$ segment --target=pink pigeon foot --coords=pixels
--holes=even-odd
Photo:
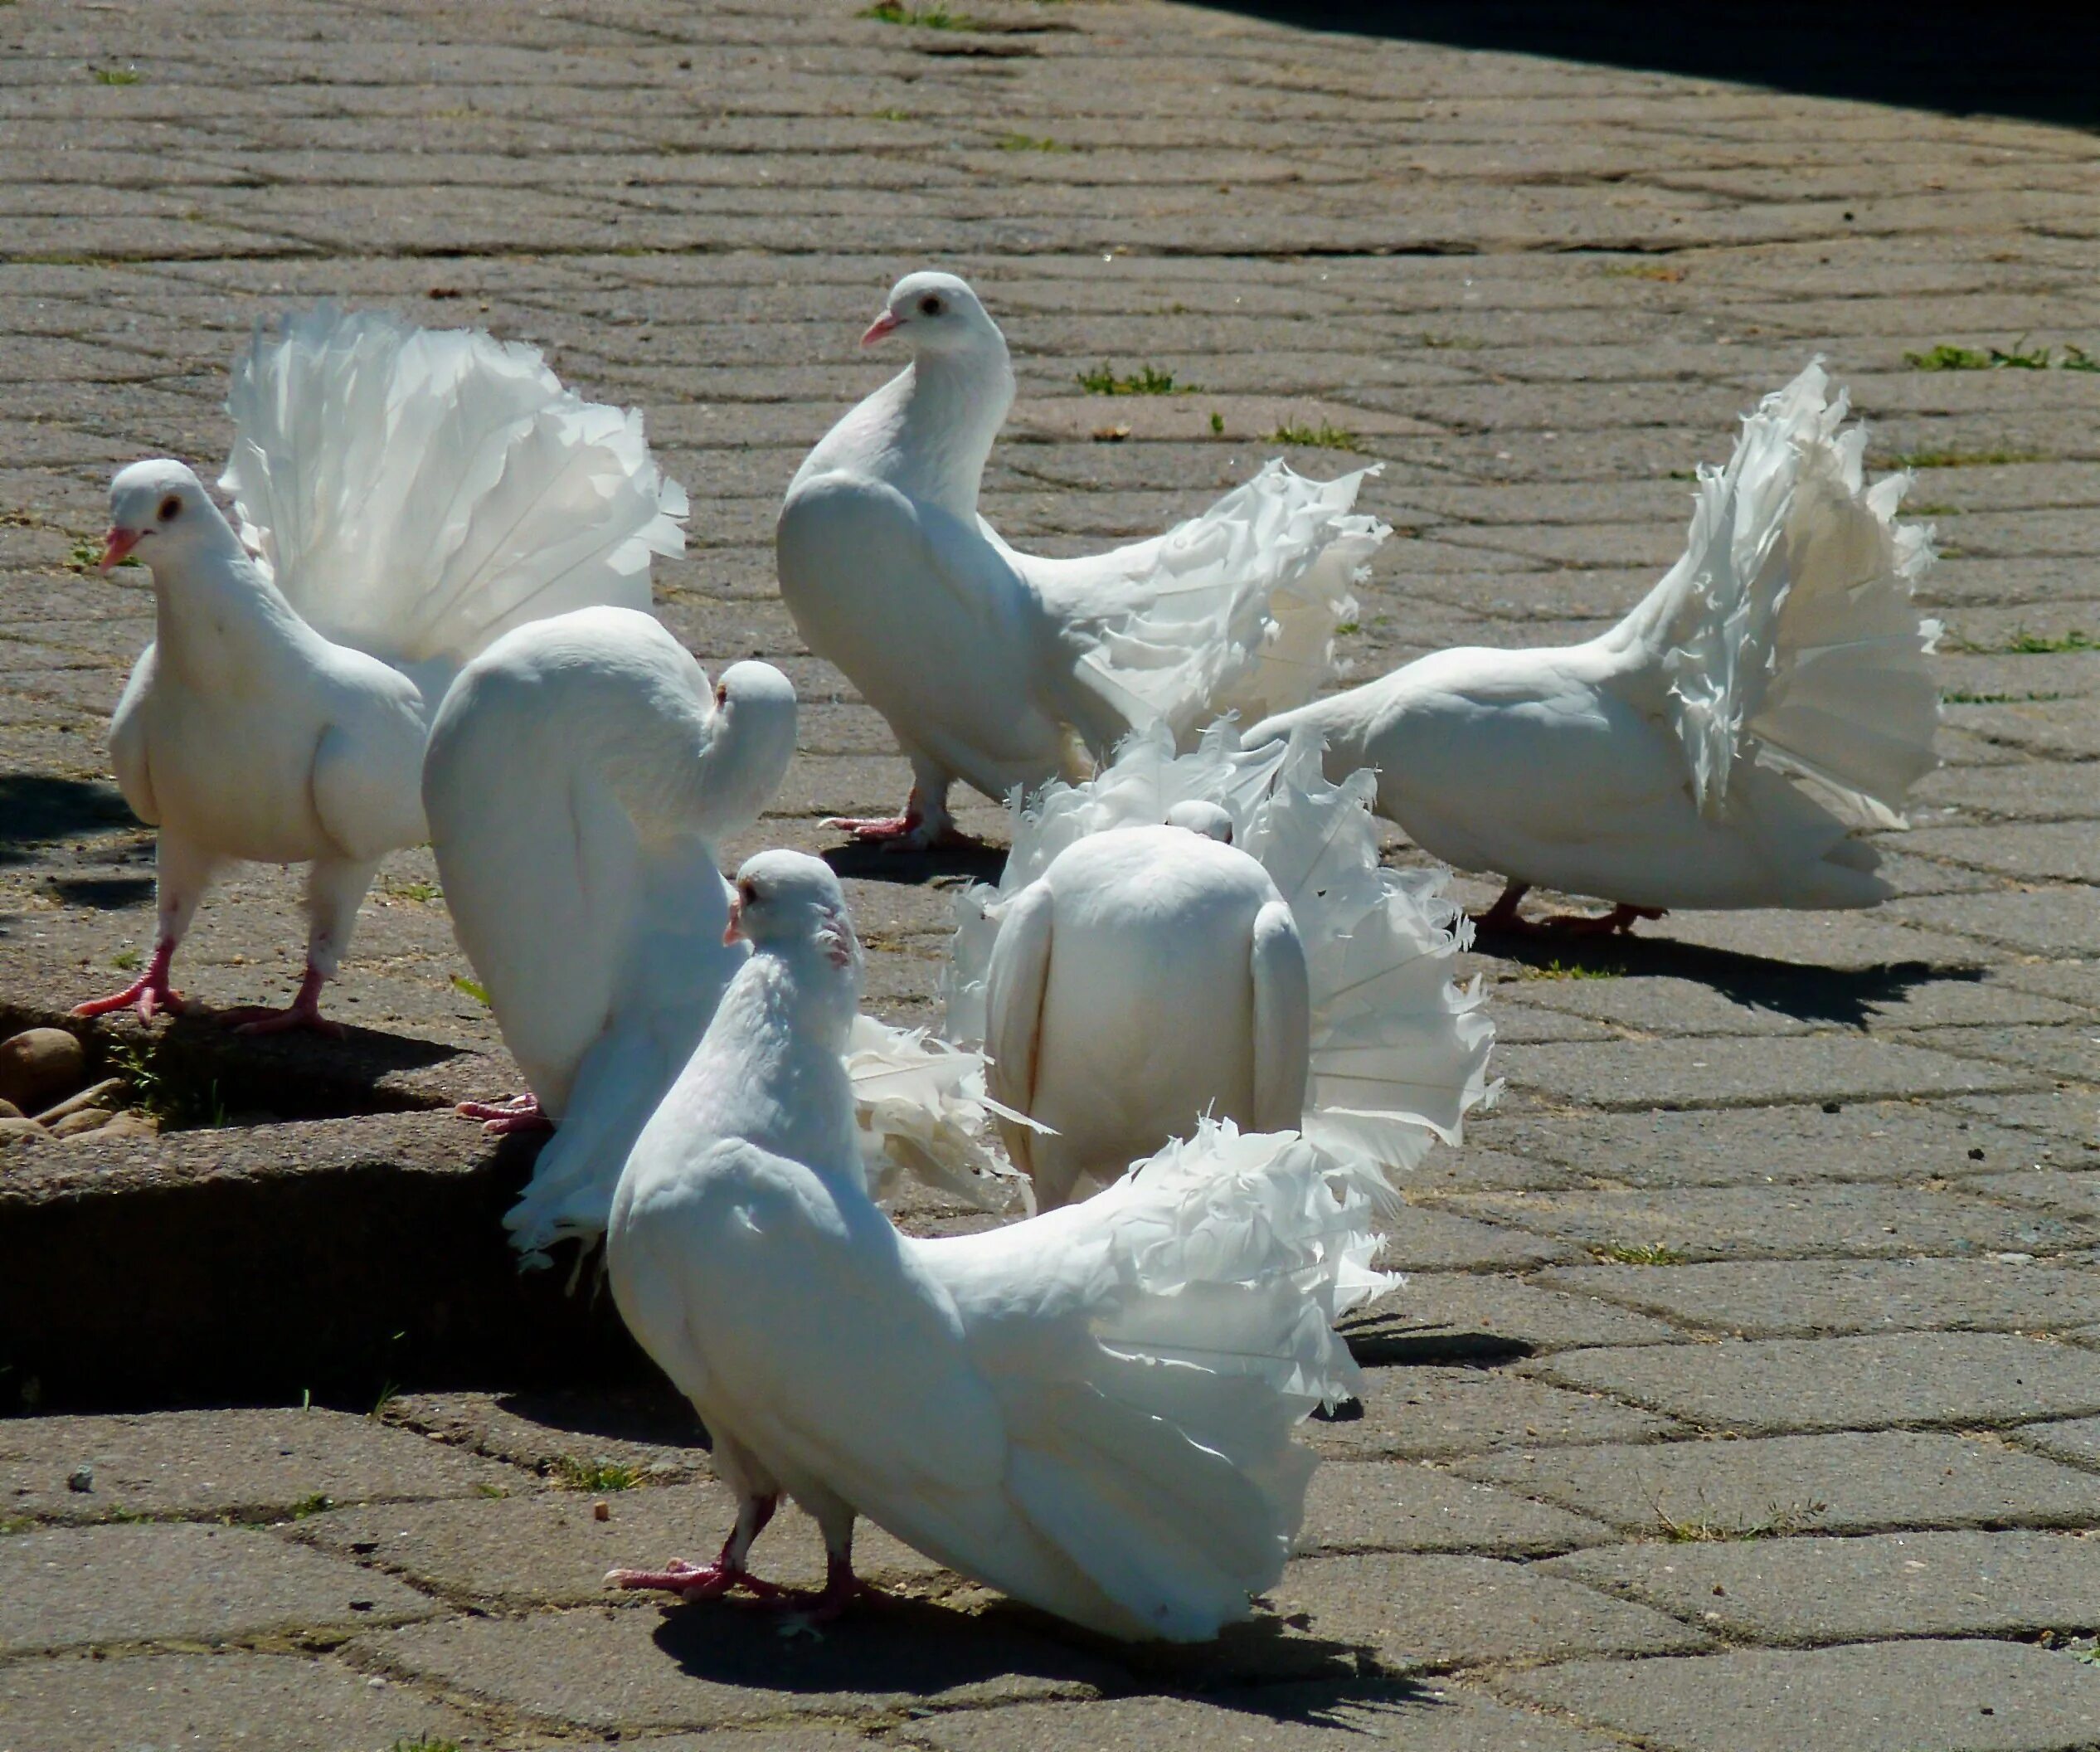
[[[741,1588],[762,1600],[773,1601],[785,1598],[785,1589],[756,1577],[730,1558],[728,1546],[713,1564],[697,1565],[673,1558],[660,1570],[616,1569],[605,1574],[605,1584],[622,1589],[651,1589],[673,1592],[688,1602],[717,1599]]]
[[[1572,936],[1607,936],[1616,933],[1630,933],[1633,924],[1639,920],[1657,920],[1665,916],[1666,909],[1618,903],[1608,915],[1555,914],[1541,922],[1536,928]]]
[[[346,1037],[343,1025],[320,1015],[318,999],[327,976],[309,964],[292,1005],[279,1010],[263,1006],[247,1006],[226,1013],[222,1020],[243,1035],[263,1035],[308,1029],[333,1040]]]
[[[949,825],[929,831],[922,818],[915,812],[897,816],[880,818],[826,818],[822,824],[825,828],[848,831],[857,844],[877,844],[883,850],[900,852],[932,849],[975,851],[985,849],[984,842]]]
[[[849,1560],[834,1555],[828,1558],[827,1579],[824,1589],[818,1594],[795,1593],[786,1595],[786,1603],[804,1624],[814,1625],[834,1622],[858,1601],[886,1602],[889,1597],[879,1588],[855,1575]]]
[[[464,1102],[457,1104],[455,1110],[459,1116],[481,1122],[485,1132],[493,1136],[534,1132],[551,1132],[554,1128],[552,1121],[546,1115],[536,1097],[529,1093],[502,1102]]]
[[[119,992],[80,1004],[70,1012],[75,1017],[86,1018],[101,1015],[135,1005],[141,1020],[150,1024],[157,1008],[170,1014],[182,1014],[187,1006],[184,1000],[169,985],[169,971],[175,947],[172,941],[158,943],[147,969],[136,981]]]

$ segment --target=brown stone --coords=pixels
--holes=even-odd
[[[41,1027],[27,1029],[0,1042],[0,1094],[17,1112],[34,1115],[78,1088],[85,1078],[85,1055],[79,1039],[61,1028]]]

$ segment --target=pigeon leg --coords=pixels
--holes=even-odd
[[[1534,927],[1573,936],[1607,936],[1616,933],[1630,933],[1633,924],[1639,920],[1657,920],[1665,916],[1666,909],[1617,903],[1609,914],[1599,916],[1571,913],[1552,915]]]
[[[307,1029],[334,1040],[345,1038],[343,1025],[319,1014],[318,997],[328,976],[309,961],[292,1004],[280,1010],[264,1006],[245,1006],[226,1013],[222,1019],[241,1034],[261,1035]]]
[[[1519,903],[1529,890],[1529,884],[1512,880],[1507,883],[1502,893],[1486,912],[1471,916],[1478,931],[1512,935],[1534,935],[1539,927],[1524,918],[1519,912]]]
[[[71,1015],[83,1018],[97,1016],[135,1005],[142,1022],[151,1023],[157,1007],[171,1014],[181,1014],[186,1007],[185,1000],[169,985],[169,970],[177,944],[164,937],[157,942],[148,966],[138,980],[123,990],[104,997],[84,1002],[72,1009]]]
[[[95,1016],[135,1005],[142,1021],[150,1023],[157,1009],[173,1014],[182,1014],[186,1004],[169,983],[173,956],[187,932],[218,866],[219,859],[163,828],[156,850],[158,920],[155,945],[148,966],[139,979],[120,992],[82,1004],[71,1013],[79,1017]]]
[[[775,1514],[780,1499],[775,1495],[741,1497],[736,1525],[714,1563],[699,1567],[675,1558],[659,1570],[616,1569],[605,1574],[605,1584],[622,1589],[655,1589],[674,1593],[688,1601],[717,1599],[739,1587],[766,1601],[782,1598],[785,1591],[751,1574],[745,1565],[751,1545]]]
[[[483,1122],[484,1131],[493,1136],[521,1132],[551,1132],[554,1128],[553,1122],[545,1113],[536,1096],[528,1092],[502,1102],[469,1101],[458,1103],[454,1110],[457,1115]]]
[[[956,830],[945,801],[952,783],[951,776],[935,764],[913,754],[914,781],[902,815],[880,818],[827,818],[823,825],[850,832],[857,843],[881,844],[886,850],[981,849],[982,842]]]
[[[828,1557],[826,1584],[818,1594],[795,1596],[797,1615],[805,1624],[821,1624],[835,1621],[859,1600],[882,1601],[889,1598],[881,1589],[856,1575],[849,1558],[834,1555]]]

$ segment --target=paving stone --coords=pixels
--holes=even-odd
[[[102,1519],[119,1511],[161,1516],[211,1513],[251,1519],[281,1517],[323,1496],[335,1503],[469,1496],[480,1489],[511,1489],[523,1482],[514,1471],[416,1435],[337,1411],[231,1409],[108,1416],[51,1417],[0,1424],[0,1513],[76,1520]],[[71,1483],[87,1467],[86,1489]]]
[[[2100,1523],[2100,1477],[2039,1459],[1985,1438],[1935,1432],[1884,1431],[1741,1440],[1667,1442],[1627,1448],[1592,1447],[1485,1457],[1454,1462],[1457,1470],[1651,1537],[1668,1535],[1671,1526],[1733,1535],[1779,1526],[1801,1531],[1855,1534],[1898,1527],[2091,1526]],[[2078,1427],[2044,1424],[2022,1427],[2012,1438],[2030,1447],[2044,1445],[2037,1433]]]
[[[1537,1568],[1480,1557],[1366,1553],[1305,1560],[1291,1565],[1271,1595],[1280,1612],[1309,1613],[1312,1634],[1368,1648],[1388,1670],[1453,1667],[1489,1662],[1556,1660],[1605,1650],[1623,1656],[1675,1652],[1704,1646],[1703,1634],[1661,1614],[1548,1576]]]
[[[1884,1260],[1730,1262],[1669,1266],[1608,1265],[1555,1270],[1543,1282],[1740,1337],[1771,1337],[1926,1328],[1952,1328],[2059,1333],[2100,1319],[2100,1273],[2008,1255],[1997,1258],[1909,1258]]]
[[[1674,1258],[1829,1255],[1901,1255],[1918,1253],[2053,1252],[2090,1243],[2093,1237],[2082,1225],[2014,1214],[1959,1193],[1877,1185],[1684,1189],[1665,1200],[1644,1192],[1576,1190],[1455,1195],[1450,1201],[1466,1212],[1518,1224],[1584,1248],[1601,1259],[1637,1249],[1658,1249]]]
[[[32,1531],[0,1540],[0,1648],[24,1651],[172,1638],[216,1641],[261,1632],[345,1626],[428,1616],[439,1608],[427,1598],[390,1577],[285,1543],[260,1530],[186,1524],[143,1524]]]
[[[1412,1273],[1404,1283],[1343,1322],[1340,1327],[1358,1360],[1368,1364],[1443,1361],[1501,1361],[1509,1356],[1581,1346],[1679,1341],[1684,1335],[1666,1324],[1584,1294],[1559,1294],[1510,1277],[1457,1272]],[[1578,1268],[1558,1268],[1573,1285]]]
[[[1377,1262],[1384,1269],[1405,1272],[1511,1268],[1578,1258],[1579,1255],[1566,1245],[1524,1231],[1417,1205],[1412,1206],[1383,1224],[1388,1241]]]
[[[2093,957],[2100,955],[2100,908],[2090,888],[2066,886],[1984,896],[1922,897],[1893,903],[1893,911],[1932,927],[1959,932],[2016,950],[2045,956]]]
[[[911,1724],[911,1736],[945,1752],[1106,1752],[1106,1748],[1146,1748],[1150,1752],[1213,1752],[1213,1749],[1260,1746],[1266,1752],[1312,1752],[1312,1749],[1384,1743],[1403,1745],[1412,1752],[1600,1752],[1616,1745],[1543,1716],[1510,1707],[1456,1687],[1364,1685],[1342,1692],[1286,1685],[1205,1698],[1120,1698],[1088,1705],[1025,1704],[997,1711],[957,1712]]]
[[[1790,1102],[1926,1097],[2034,1086],[2035,1074],[1951,1057],[1944,1053],[1843,1035],[1823,1034],[1796,1039],[1657,1040],[1535,1045],[1505,1055],[1503,1073],[1517,1086],[1607,1109],[1738,1107]]]
[[[2010,1438],[2025,1447],[2100,1471],[2100,1417],[2055,1422],[2046,1422],[2027,1425],[2010,1433]]]
[[[1609,1531],[1588,1518],[1529,1501],[1430,1467],[1399,1462],[1330,1462],[1314,1474],[1297,1549],[1308,1555],[1354,1550],[1466,1552],[1507,1556],[1535,1555],[1610,1539]]]
[[[2011,1335],[1950,1332],[1723,1342],[1711,1345],[1567,1352],[1523,1366],[1546,1379],[1575,1389],[1607,1392],[1709,1428],[1757,1433],[1881,1426],[1979,1425],[2085,1415],[2100,1409],[2100,1355]]]
[[[301,1521],[297,1535],[324,1549],[377,1565],[447,1596],[525,1604],[592,1604],[606,1599],[603,1577],[612,1567],[653,1567],[675,1555],[701,1563],[711,1556],[735,1521],[735,1497],[727,1487],[712,1482],[610,1491],[544,1491],[503,1500],[409,1504],[342,1511]],[[769,1579],[808,1589],[822,1585],[825,1568],[822,1541],[814,1523],[791,1505],[785,1505],[758,1548],[753,1566]],[[947,1575],[939,1566],[863,1521],[854,1540],[856,1566],[873,1580],[892,1584]]]
[[[469,1748],[489,1745],[469,1717],[412,1688],[355,1672],[336,1658],[224,1650],[211,1653],[159,1653],[105,1660],[82,1656],[0,1667],[0,1744],[13,1752],[62,1748],[67,1752],[141,1752],[141,1749],[267,1745],[274,1752],[388,1752],[400,1745],[452,1740]]]
[[[1767,1752],[1777,1746],[1841,1750],[1845,1752],[1911,1752],[1927,1746],[1960,1752],[2064,1752],[2088,1745],[2100,1709],[2100,1670],[2028,1643],[1918,1640],[1806,1652],[1744,1650],[1702,1658],[1626,1664],[1588,1660],[1507,1677],[1496,1689],[1675,1752]]]
[[[1672,1420],[1599,1395],[1571,1392],[1500,1370],[1481,1368],[1369,1368],[1362,1400],[1330,1420],[1314,1419],[1300,1427],[1301,1436],[1322,1453],[1338,1459],[1379,1456],[1427,1458],[1478,1453],[1495,1448],[1576,1442],[1636,1441],[1677,1428]]]
[[[2025,1171],[1987,1177],[1975,1183],[1979,1191],[2084,1219],[2100,1219],[2100,1172],[2071,1173],[2036,1166]]]
[[[974,1613],[906,1602],[854,1622],[851,1635],[782,1638],[775,1616],[720,1601],[691,1606],[584,1608],[518,1618],[451,1619],[374,1635],[354,1647],[386,1668],[544,1718],[596,1730],[720,1726],[805,1714],[835,1719],[921,1706],[979,1705],[1122,1689],[1128,1678],[1099,1657],[1043,1634],[1037,1621],[1004,1605]]]
[[[1914,1635],[2018,1637],[2046,1630],[2078,1633],[2100,1620],[2100,1533],[1901,1532],[1861,1538],[1770,1538],[1714,1543],[1623,1545],[1575,1553],[1542,1567],[1736,1638],[1766,1642],[1813,1644]]]
[[[502,1394],[480,1392],[396,1394],[384,1409],[387,1419],[460,1448],[539,1472],[553,1469],[566,1459],[631,1467],[658,1482],[712,1476],[698,1419],[688,1403],[665,1384],[645,1388]]]
[[[1943,1107],[1910,1102],[1826,1103],[1688,1112],[1607,1113],[1563,1112],[1537,1118],[1496,1116],[1490,1120],[1498,1147],[1566,1166],[1602,1182],[1650,1187],[1888,1180],[1905,1181],[1990,1171],[2032,1160],[2036,1140],[1987,1117],[2032,1097],[1991,1097]]]

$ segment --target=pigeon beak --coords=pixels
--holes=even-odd
[[[863,347],[873,345],[895,332],[902,325],[899,318],[886,309],[870,324],[861,338],[860,344]]]
[[[113,526],[105,533],[105,547],[99,565],[99,571],[105,574],[124,561],[142,538],[143,532],[129,531]]]
[[[743,935],[741,925],[741,898],[732,898],[722,939],[725,947],[740,939]]]

